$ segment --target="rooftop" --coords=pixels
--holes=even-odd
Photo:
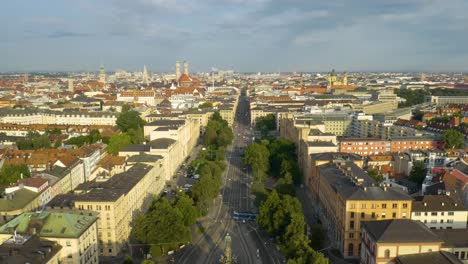
[[[160,138],[153,140],[149,142],[149,146],[153,149],[165,149],[169,148],[169,146],[173,145],[176,141],[176,140],[168,138]]]
[[[33,263],[38,264],[42,264],[49,263],[50,260],[59,253],[62,248],[60,245],[55,242],[43,239],[38,238],[37,236],[33,236],[28,239],[23,243],[16,243],[12,241],[11,243],[6,242],[0,246],[0,263],[16,264]]]
[[[24,208],[26,206],[36,197],[38,196],[38,193],[22,188],[13,193],[6,195],[5,195],[1,198],[0,199],[0,211],[12,211]]]
[[[426,195],[424,196],[416,197],[413,203],[412,210],[416,212],[442,211],[468,211],[463,205],[456,202],[448,195]]]
[[[127,161],[127,162],[132,163],[136,163],[140,162],[142,163],[155,162],[163,158],[162,156],[158,155],[151,155],[143,153],[138,154],[140,155],[134,155],[128,158]]]
[[[74,197],[74,201],[103,201],[101,202],[110,201],[114,201],[123,195],[127,194],[131,189],[154,167],[152,166],[140,163],[137,163],[125,172],[117,174],[112,177],[107,181],[100,183],[95,182],[91,182],[79,185],[76,189],[84,191],[84,193]]]
[[[456,256],[451,253],[443,251],[436,251],[438,252],[433,252],[421,253],[415,254],[401,255],[396,258],[396,264],[425,264],[429,263],[444,264],[462,264],[462,262],[456,258]]]
[[[57,212],[48,212],[32,213],[28,212],[22,214],[0,227],[0,233],[5,234],[14,234],[15,231],[20,234],[25,234],[34,235],[29,233],[31,232],[31,228],[35,228],[37,233],[40,237],[69,238],[77,238],[91,226],[97,219],[97,217],[92,215],[85,215]]]
[[[459,247],[468,248],[468,229],[464,228],[466,229],[436,229],[432,230],[443,242],[442,247]]]
[[[397,243],[401,244],[406,243],[428,243],[432,242],[437,243],[443,241],[420,221],[407,219],[393,219],[391,220],[368,221],[362,222],[363,227],[374,239],[378,243]]]

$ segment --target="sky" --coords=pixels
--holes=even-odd
[[[174,71],[176,60],[190,62],[190,71],[209,71],[212,67],[245,72],[255,72],[328,71],[333,68],[340,71],[443,71],[468,72],[468,0],[462,0],[40,0],[3,1],[0,11],[0,71],[97,71],[102,62],[108,72],[119,69],[132,70],[141,70],[145,64],[151,72]]]

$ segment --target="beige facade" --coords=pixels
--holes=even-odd
[[[155,195],[161,192],[165,183],[162,167],[163,167],[162,160],[158,160],[153,166],[142,164],[137,164],[133,166],[125,172],[114,176],[107,181],[100,184],[100,188],[87,190],[80,190],[84,193],[79,195],[74,199],[74,207],[80,210],[87,210],[96,211],[99,215],[99,219],[97,224],[100,255],[105,256],[116,256],[127,244],[131,231],[132,223],[138,215],[145,212],[148,208]]]

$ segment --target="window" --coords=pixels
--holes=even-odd
[[[415,216],[421,216],[421,212],[415,212]]]
[[[453,223],[453,219],[449,219],[448,218],[447,223]]]
[[[350,221],[350,229],[354,229],[354,221]]]
[[[371,208],[374,209],[376,208],[376,205],[375,204],[371,204]]]
[[[355,204],[350,204],[350,209],[355,209]]]
[[[111,253],[112,253],[112,249],[108,249],[108,252]]]
[[[385,256],[384,257],[388,259],[389,257],[390,259],[390,250],[388,249],[386,249],[384,253]]]
[[[361,209],[365,209],[366,208],[366,204],[361,204]]]
[[[460,259],[460,252],[457,251],[454,253],[456,257]]]
[[[448,212],[449,217],[450,216],[453,216],[454,214],[454,212]]]
[[[352,239],[354,238],[354,233],[352,232],[350,233],[349,234],[349,238]]]
[[[442,219],[441,218],[440,223],[444,223],[444,220]]]
[[[423,214],[426,216],[428,216],[428,213],[426,212]]]
[[[69,247],[71,246],[71,242],[70,241],[66,241],[66,246]]]
[[[398,208],[397,203],[393,203],[392,205],[392,209],[394,209]]]
[[[466,255],[466,252],[464,251],[462,251],[460,256],[461,257],[459,258],[464,260]]]
[[[402,214],[402,218],[406,218],[406,212],[405,212],[403,213]]]
[[[374,218],[376,217],[375,212],[372,212],[371,217]]]
[[[386,213],[384,211],[382,214],[381,212],[381,217],[384,218],[386,218]]]
[[[433,224],[437,223],[437,220],[433,219],[435,220],[431,220],[431,224]]]
[[[396,212],[392,213],[392,218],[396,218],[396,213],[394,213]]]
[[[427,220],[424,220],[425,225],[427,222]]]
[[[354,212],[351,212],[350,215],[351,218],[354,218]]]
[[[431,212],[431,216],[437,216],[437,212]]]
[[[365,213],[363,211],[361,214],[361,218],[365,218]]]
[[[387,209],[385,208],[387,207],[385,203],[383,203],[382,206],[383,209]]]
[[[349,243],[348,248],[348,256],[353,256],[354,246],[352,243]]]
[[[441,212],[441,216],[444,216],[444,212]]]

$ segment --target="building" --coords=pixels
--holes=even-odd
[[[62,248],[59,244],[49,240],[41,239],[36,236],[19,237],[17,236],[5,241],[0,246],[0,263],[17,264],[29,263],[40,264],[61,264],[59,256],[60,256]]]
[[[436,252],[430,252],[415,254],[411,254],[398,256],[395,260],[395,264],[416,264],[426,263],[449,264],[461,264],[462,262],[456,258],[453,254],[443,251],[438,251]]]
[[[389,146],[388,141],[377,138],[343,138],[340,143],[340,152],[357,154],[363,156],[367,156],[383,154],[390,152],[388,148]]]
[[[410,218],[411,208],[411,197],[400,191],[387,186],[380,186],[357,165],[351,160],[342,159],[340,160],[335,160],[331,163],[322,164],[316,167],[316,176],[310,183],[317,185],[312,188],[318,198],[321,218],[325,224],[332,246],[339,249],[345,258],[359,258],[361,230],[362,223],[372,220],[401,219]]]
[[[432,230],[439,238],[443,240],[443,242],[441,250],[452,253],[460,260],[465,264],[468,264],[468,229],[444,229]]]
[[[429,252],[435,252],[440,251],[443,241],[421,222],[408,219],[390,219],[392,220],[372,221],[364,222],[362,227],[361,246],[360,254],[361,258],[360,263],[364,264],[391,263],[395,263],[397,257],[404,255],[417,254]]]
[[[93,213],[87,212],[82,214],[57,212],[40,212],[38,213],[24,213],[0,227],[0,241],[3,242],[7,241],[18,235],[24,238],[36,235],[42,239],[46,239],[58,243],[62,248],[59,253],[59,259],[60,263],[67,263],[71,264],[78,263],[91,264],[98,263],[97,226],[97,218]]]
[[[468,211],[462,204],[455,202],[449,195],[424,195],[426,196],[416,197],[413,203],[413,210],[411,214],[411,219],[421,221],[427,226],[432,229],[467,229]]]
[[[458,104],[468,104],[468,96],[426,96],[426,102],[427,102],[438,105]]]
[[[90,182],[78,187],[76,191],[77,195],[71,198],[74,202],[74,207],[79,210],[95,211],[99,214],[98,223],[98,242],[100,255],[107,256],[116,256],[127,244],[131,231],[132,223],[139,214],[146,212],[155,196],[161,192],[164,186],[163,167],[162,160],[160,159],[150,165],[140,163],[134,165],[125,172],[115,175],[104,182]]]

